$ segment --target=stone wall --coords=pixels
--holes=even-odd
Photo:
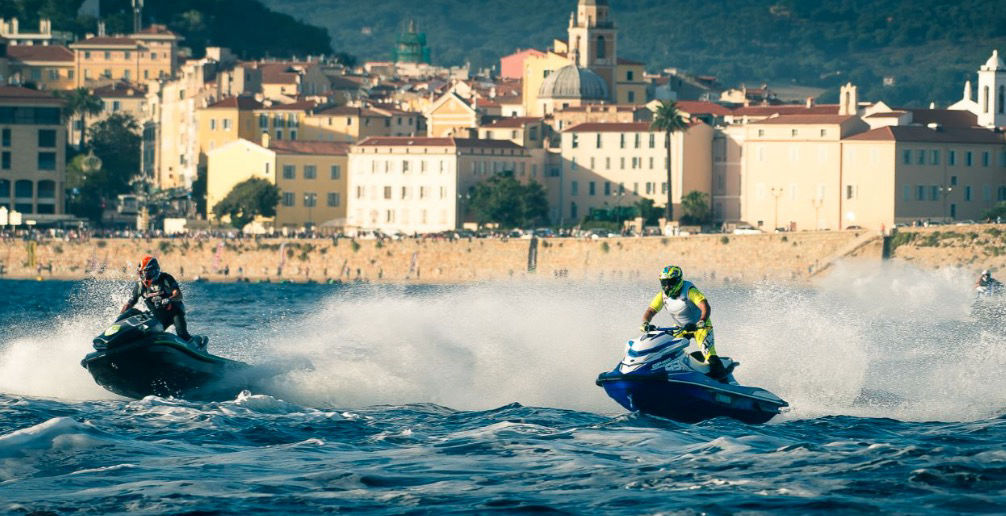
[[[903,228],[892,239],[892,258],[912,263],[923,268],[958,267],[976,270],[989,269],[995,271],[1006,271],[1006,225],[985,224],[987,225],[945,226],[937,226],[925,228]]]
[[[403,240],[232,240],[210,239],[145,240],[113,239],[78,242],[53,241],[34,243],[17,240],[0,243],[0,262],[6,266],[6,277],[51,277],[72,279],[90,276],[114,277],[125,274],[144,253],[158,256],[164,269],[182,279],[232,280],[240,276],[254,280],[322,281],[326,280],[443,283],[530,278],[541,279],[602,280],[654,276],[665,264],[680,264],[690,276],[725,281],[804,280],[859,238],[862,232],[801,232],[784,234],[585,239],[538,239],[536,271],[528,272],[530,240],[517,239]],[[880,261],[880,246],[857,250],[860,257]]]

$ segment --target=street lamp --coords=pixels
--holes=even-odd
[[[782,187],[772,187],[770,190],[774,198],[774,216],[773,231],[776,231],[778,228],[778,202],[781,195],[783,194],[784,190]]]
[[[948,220],[947,209],[947,198],[952,191],[954,187],[948,185],[944,185],[939,187],[939,189],[942,195],[943,207],[942,211],[944,221]]]
[[[820,230],[821,228],[820,217],[819,213],[824,201],[823,197],[812,198],[811,202],[815,209],[815,229]]]
[[[308,229],[312,229],[313,225],[312,209],[315,203],[316,197],[316,193],[304,193],[304,204],[308,209],[308,218],[307,225]]]

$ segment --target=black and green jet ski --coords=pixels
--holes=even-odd
[[[219,401],[233,399],[242,391],[251,387],[252,365],[212,355],[206,351],[206,337],[195,336],[189,341],[184,341],[175,334],[166,332],[154,314],[133,308],[121,314],[111,326],[93,340],[95,351],[85,356],[80,365],[88,370],[99,385],[116,394],[137,399],[150,395],[205,401]]]

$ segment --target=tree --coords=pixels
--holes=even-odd
[[[213,207],[213,212],[218,219],[228,216],[233,227],[240,229],[254,220],[256,216],[271,217],[276,216],[276,208],[280,198],[280,190],[269,181],[259,178],[251,178],[238,184],[229,192],[227,196]]]
[[[663,208],[655,206],[655,202],[651,199],[645,198],[640,198],[634,205],[643,221],[643,225],[652,225],[657,224],[660,215],[663,210]]]
[[[470,189],[469,207],[480,225],[489,222],[495,222],[506,228],[525,227],[546,218],[548,210],[547,198],[541,184],[534,181],[527,184],[522,184],[514,178],[512,172],[504,172],[495,175],[489,179],[476,185]]]
[[[684,215],[681,219],[684,223],[695,225],[700,225],[709,221],[711,214],[711,210],[709,204],[709,195],[699,191],[693,191],[682,197],[682,207]]]
[[[71,189],[69,200],[69,211],[75,215],[100,222],[103,207],[118,195],[132,192],[134,180],[140,172],[140,147],[141,139],[137,122],[129,115],[116,113],[88,129],[89,142],[87,146],[89,152],[80,154],[71,159],[67,169],[67,187]]]
[[[1006,219],[1006,201],[997,204],[985,214],[985,218],[994,221],[1004,219]]]
[[[85,142],[85,135],[87,134],[86,121],[86,116],[96,116],[101,113],[104,108],[104,102],[98,97],[85,88],[78,88],[68,91],[58,91],[55,93],[66,101],[66,105],[64,111],[68,118],[79,117],[81,138],[79,147],[82,147]]]
[[[679,110],[675,101],[662,101],[655,111],[651,129],[663,131],[666,137],[665,144],[667,155],[666,167],[667,179],[667,201],[665,209],[667,221],[673,220],[672,183],[671,137],[674,133],[686,131],[689,125],[689,120]]]

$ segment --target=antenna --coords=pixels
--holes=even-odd
[[[132,0],[132,4],[134,17],[133,22],[133,32],[137,33],[141,30],[142,26],[141,19],[141,13],[143,6],[143,0]]]

